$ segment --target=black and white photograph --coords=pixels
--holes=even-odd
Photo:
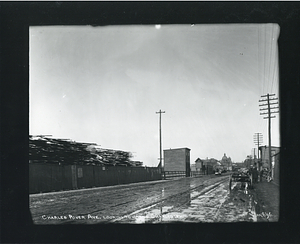
[[[278,39],[280,35],[280,27],[277,23],[254,24],[158,24],[96,26],[76,25],[29,26],[29,204],[33,223],[37,225],[98,224],[221,223],[256,222],[275,222],[279,221],[280,147],[279,118],[280,117]]]
[[[168,2],[77,1],[41,2],[0,2],[1,146],[1,243],[276,243],[299,243],[298,192],[299,130],[300,2]]]

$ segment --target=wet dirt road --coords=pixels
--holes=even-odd
[[[193,178],[183,178],[175,180],[150,182],[108,187],[85,189],[73,191],[38,194],[34,194],[30,195],[30,208],[33,220],[35,224],[88,224],[111,223],[152,223],[175,222],[222,222],[245,221],[256,221],[256,216],[251,195],[250,193],[236,184],[232,186],[232,192],[229,191],[229,175],[219,176],[210,175]]]

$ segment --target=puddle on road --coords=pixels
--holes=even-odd
[[[166,221],[164,220],[168,219],[172,217],[167,214],[169,214],[168,211],[174,207],[172,206],[164,206],[162,207],[150,210],[145,212],[141,215],[135,215],[131,216],[131,219],[136,223],[161,222]]]
[[[190,193],[191,198],[195,198],[197,196],[201,194],[199,191],[194,191]]]
[[[246,184],[244,188],[241,183],[234,182],[232,186],[232,189],[227,199],[224,203],[222,208],[220,209],[220,213],[218,218],[218,222],[237,222],[241,221],[254,222],[256,221],[256,217],[255,210],[253,207],[253,204],[251,190],[249,190],[247,185]]]
[[[180,194],[167,198],[155,206],[151,207],[146,210],[141,211],[135,215],[131,216],[131,220],[125,222],[138,223],[185,222],[233,222],[246,221],[255,222],[256,220],[255,209],[252,203],[251,191],[246,188],[242,188],[239,184],[233,183],[231,192],[229,192],[228,185],[227,183],[216,186],[203,194],[201,191],[197,190]],[[162,189],[161,196],[167,197],[165,194],[165,189]]]
[[[201,196],[201,191],[194,191],[177,195],[166,200],[161,203],[161,205],[143,212],[139,214],[141,215],[132,216],[135,223],[149,223],[172,222],[215,222],[215,217],[218,212],[220,205],[222,205],[226,199],[228,193],[228,189],[226,185],[220,185],[215,188],[210,190]]]

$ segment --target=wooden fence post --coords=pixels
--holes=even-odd
[[[72,175],[72,185],[73,189],[77,189],[77,170],[76,165],[72,165],[71,167]]]

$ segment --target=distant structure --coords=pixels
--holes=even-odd
[[[235,170],[237,170],[241,168],[245,168],[246,167],[244,162],[234,162],[236,163],[232,163],[232,168],[233,172]]]
[[[196,164],[191,164],[191,168],[190,166],[191,170],[192,171],[196,171]]]
[[[204,166],[203,162],[204,164],[203,160],[202,160],[199,158],[197,158],[195,162],[196,171],[200,171],[203,170],[203,164]]]
[[[259,148],[261,157],[262,167],[267,168],[269,168],[270,163],[269,162],[269,147],[267,146],[260,146]],[[275,161],[275,157],[274,156],[278,154],[280,151],[280,147],[271,146],[271,159],[273,163]]]
[[[226,167],[227,170],[232,170],[232,163],[231,158],[226,156],[226,153],[224,153],[224,155],[221,160],[221,164]]]
[[[274,180],[278,185],[279,183],[280,165],[280,147],[272,146],[270,150],[268,146],[260,146],[259,149],[261,153],[261,164],[262,168],[269,168],[270,170],[270,164],[272,168],[272,176]],[[272,151],[271,152],[271,160],[272,160],[271,164],[269,162],[269,151]]]
[[[186,148],[178,148],[176,149],[168,149],[164,150],[164,171],[182,171],[186,172],[186,177],[190,176],[191,167],[190,169],[190,150],[192,149]]]
[[[204,165],[205,174],[213,174],[215,169],[220,168],[218,167],[222,164],[216,159],[212,158],[209,159],[207,156],[207,158],[202,160]]]
[[[197,158],[195,162],[196,164],[196,171],[202,172],[204,174],[213,174],[214,170],[215,167],[220,165],[220,164],[217,159],[212,158],[208,159],[209,158],[203,159]]]

